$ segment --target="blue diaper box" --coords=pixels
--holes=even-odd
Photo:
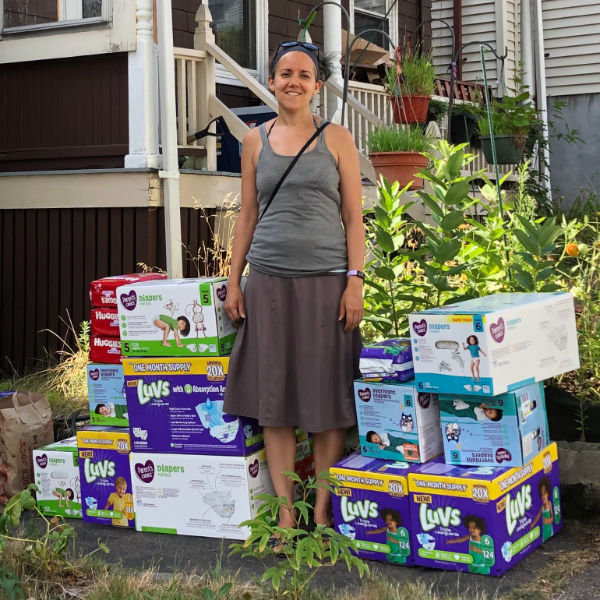
[[[395,382],[404,382],[414,378],[413,362],[410,338],[392,338],[364,346],[361,352],[359,366],[362,377],[364,381]]]

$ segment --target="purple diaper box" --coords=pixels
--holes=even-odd
[[[558,460],[556,443],[551,443],[524,466],[511,468],[464,467],[432,462],[417,466],[408,474],[409,500],[411,517],[410,530],[410,544],[415,554],[415,564],[427,567],[497,576],[501,575],[562,528],[562,511],[560,501]]]
[[[359,367],[363,380],[388,383],[408,381],[414,377],[413,360],[410,338],[392,338],[364,346],[360,356]]]
[[[263,447],[263,437],[256,420],[242,417],[236,417],[223,412],[223,406],[229,357],[165,358],[124,358],[123,365],[132,447],[136,452],[180,453],[231,456],[247,456]]]

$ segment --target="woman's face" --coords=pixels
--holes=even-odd
[[[298,51],[292,51],[283,55],[277,62],[274,77],[269,79],[269,86],[280,104],[290,109],[300,108],[308,105],[313,95],[320,90],[322,82],[316,80],[316,71],[314,62],[306,53]]]

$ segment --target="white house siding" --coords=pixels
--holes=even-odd
[[[544,32],[544,50],[547,55],[546,62],[547,92],[549,96],[560,96],[578,94],[600,93],[600,2],[596,0],[579,0],[575,3],[570,0],[544,0],[542,4]]]

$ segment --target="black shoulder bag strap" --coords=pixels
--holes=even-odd
[[[328,121],[323,121],[313,134],[300,150],[290,163],[275,187],[270,197],[259,218],[259,222],[263,218],[278,191],[286,178],[300,157],[326,126],[331,123]]]

